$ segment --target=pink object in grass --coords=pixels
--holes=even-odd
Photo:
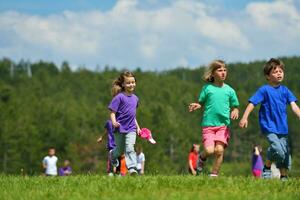
[[[156,142],[152,137],[151,131],[150,130],[146,128],[142,128],[139,135],[140,137],[147,140],[152,144],[156,144]]]

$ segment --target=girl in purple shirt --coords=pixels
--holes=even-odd
[[[126,71],[120,74],[118,79],[113,82],[113,88],[117,86],[121,87],[121,91],[113,98],[108,107],[110,111],[110,116],[112,124],[115,129],[114,137],[115,135],[116,148],[110,151],[111,161],[116,168],[119,164],[117,158],[125,152],[125,157],[126,163],[129,173],[133,175],[137,174],[136,164],[137,165],[136,159],[136,155],[134,147],[136,140],[136,134],[140,132],[140,128],[136,119],[136,111],[138,104],[139,99],[134,93],[136,85],[136,80],[134,74],[131,72]]]

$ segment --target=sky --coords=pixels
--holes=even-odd
[[[74,70],[84,67],[92,70],[101,69],[108,65],[120,69],[134,69],[139,68],[153,71],[166,70],[178,67],[195,68],[199,66],[206,65],[215,59],[224,59],[227,63],[240,62],[249,62],[283,56],[300,56],[300,0],[168,0],[25,0],[0,0],[0,58],[6,57],[18,62],[22,59],[34,62],[41,60],[52,62],[60,66],[63,61],[67,61]]]

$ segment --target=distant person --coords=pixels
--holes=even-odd
[[[262,132],[267,139],[270,145],[267,152],[267,159],[262,173],[263,178],[271,178],[271,165],[273,161],[280,170],[282,180],[288,180],[288,170],[291,166],[291,159],[289,147],[288,134],[287,111],[286,111],[288,103],[291,107],[293,112],[300,118],[300,110],[296,103],[297,99],[291,91],[285,86],[281,84],[284,78],[284,73],[285,67],[282,61],[278,59],[272,58],[264,65],[264,74],[268,84],[265,85],[259,88],[253,96],[249,99],[249,103],[239,124],[241,128],[247,128],[248,124],[248,117],[256,105],[261,104],[259,112],[259,122]]]
[[[107,172],[109,176],[113,176],[116,172],[116,167],[115,167],[112,165],[110,156],[109,152],[113,150],[116,146],[115,142],[114,133],[115,129],[113,125],[111,120],[107,120],[104,126],[104,134],[100,136],[97,140],[98,144],[102,142],[104,138],[107,138],[106,149],[107,147],[108,153],[107,168]],[[113,85],[111,92],[112,97],[116,96],[117,94],[121,92],[122,88],[121,87],[117,85]]]
[[[261,157],[262,150],[261,146],[257,145],[256,144],[253,148],[252,163],[252,173],[254,177],[259,178],[262,176],[263,166],[264,166],[262,156]]]
[[[72,174],[72,169],[70,165],[70,161],[68,160],[64,160],[63,166],[59,168],[59,176],[68,176]]]
[[[219,174],[220,168],[223,161],[224,151],[228,144],[230,136],[230,119],[234,120],[238,119],[239,113],[238,107],[239,105],[238,99],[235,91],[228,85],[224,82],[227,76],[227,69],[224,61],[220,60],[215,60],[208,67],[203,77],[206,83],[201,90],[197,103],[191,103],[189,106],[189,112],[191,112],[204,107],[204,113],[202,119],[202,140],[204,149],[199,156],[198,170],[201,174],[206,160],[209,156],[215,155],[215,159],[210,176],[216,178]]]
[[[43,167],[45,170],[45,175],[48,176],[57,176],[57,163],[58,159],[55,155],[56,151],[55,153],[55,149],[54,147],[50,147],[48,150],[48,155],[45,157],[44,158],[42,162]]]
[[[197,175],[197,166],[199,154],[200,146],[199,144],[193,144],[191,149],[190,150],[188,157],[188,164],[189,168],[188,168],[190,173],[195,176]]]
[[[134,147],[136,140],[136,135],[140,133],[140,128],[138,123],[136,119],[136,110],[138,106],[139,99],[134,93],[136,85],[136,79],[133,73],[128,71],[124,71],[126,72],[121,73],[118,79],[114,81],[113,86],[116,85],[122,88],[121,92],[120,92],[113,98],[108,107],[110,111],[110,115],[113,127],[115,128],[115,133],[114,135],[116,144],[116,148],[112,149],[110,152],[112,164],[116,167],[119,165],[117,158],[125,152],[126,164],[130,175],[137,175],[137,170],[136,153]]]
[[[144,175],[145,165],[145,156],[143,152],[142,147],[137,147],[136,149],[137,165],[137,170],[139,175]]]
[[[120,175],[121,176],[126,176],[126,175],[128,171],[126,165],[126,163],[125,154],[121,154],[123,155],[119,156],[118,160],[119,164],[117,168],[116,169],[116,173]]]

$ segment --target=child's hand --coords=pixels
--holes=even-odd
[[[101,143],[103,139],[101,135],[97,140],[97,143]]]
[[[137,134],[139,137],[141,130],[138,126],[136,133],[137,131]]]
[[[232,110],[231,115],[231,119],[234,120],[238,119],[239,115],[239,110],[236,108]]]
[[[242,128],[247,128],[248,124],[248,120],[246,119],[244,119],[242,118],[239,123],[239,126]]]
[[[198,103],[193,103],[189,104],[189,112],[192,112],[193,111],[201,108],[201,105]]]
[[[117,122],[112,122],[112,123],[114,127],[115,128],[121,127],[119,126],[121,125]]]

